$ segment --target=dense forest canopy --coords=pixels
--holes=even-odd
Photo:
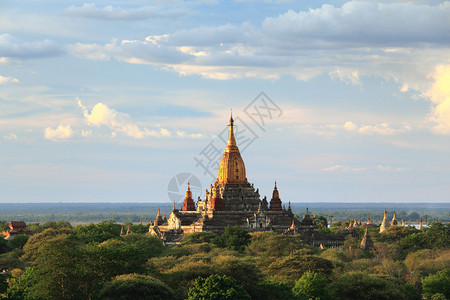
[[[376,248],[372,250],[360,250],[361,237],[365,230],[364,225],[357,230],[360,235],[348,235],[342,249],[319,249],[308,246],[299,235],[287,235],[270,232],[249,233],[241,227],[227,227],[222,237],[210,232],[200,232],[184,236],[180,244],[168,247],[155,237],[147,235],[148,225],[126,223],[123,227],[130,228],[131,234],[121,235],[122,225],[109,220],[95,224],[72,226],[67,220],[28,225],[34,234],[30,237],[18,236],[11,240],[0,240],[0,264],[5,271],[0,278],[0,291],[5,299],[343,299],[422,299],[422,294],[431,299],[449,299],[450,261],[450,225],[437,222],[430,223],[426,230],[420,231],[414,227],[392,226],[380,235],[377,227],[368,229]],[[345,225],[344,221],[334,223],[326,230],[331,233],[341,230]],[[315,220],[327,219],[317,216]]]

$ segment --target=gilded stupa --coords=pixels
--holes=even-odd
[[[254,188],[253,184],[249,183],[246,176],[246,169],[237,144],[234,133],[234,121],[231,115],[229,122],[229,137],[219,167],[217,180],[206,191],[203,199],[198,199],[195,205],[189,185],[181,209],[176,209],[175,205],[169,217],[165,223],[161,223],[160,215],[150,227],[150,233],[158,236],[166,242],[174,241],[184,234],[203,231],[211,231],[221,234],[228,225],[245,227],[248,231],[262,231],[269,230],[284,232],[293,226],[301,226],[300,221],[295,218],[289,204],[289,209],[283,209],[276,182],[272,195],[270,207],[266,197],[261,198],[259,190]]]
[[[231,115],[230,119],[229,130],[229,136],[227,144],[225,148],[224,154],[220,162],[218,175],[217,182],[219,185],[223,185],[229,183],[243,184],[247,183],[246,173],[245,169],[245,165],[243,160],[240,154],[238,146],[237,147],[234,132],[234,121]]]

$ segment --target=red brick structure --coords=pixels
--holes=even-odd
[[[31,230],[27,229],[26,227],[26,223],[22,221],[11,221],[9,224],[9,228],[5,231],[3,231],[4,239],[9,240],[14,238],[15,236],[20,235],[26,235],[31,236],[32,234]]]

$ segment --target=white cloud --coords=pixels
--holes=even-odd
[[[349,121],[348,121],[344,124],[344,128],[347,130],[352,131],[356,129],[357,127],[353,122]]]
[[[1,76],[0,74],[0,85],[12,83],[19,83],[19,80],[15,78],[7,76]]]
[[[50,57],[62,55],[64,52],[63,48],[57,43],[48,39],[40,41],[32,41],[34,42],[23,41],[9,34],[0,34],[0,58],[5,58],[26,59],[33,58]]]
[[[291,10],[276,17],[266,19],[263,24],[263,28],[272,39],[281,40],[292,48],[317,46],[344,47],[359,45],[365,46],[370,45],[403,45],[407,43],[425,42],[430,43],[441,43],[448,40],[450,32],[443,33],[441,29],[450,27],[450,21],[448,17],[450,13],[450,3],[446,1],[437,5],[432,5],[424,3],[400,3],[396,2],[382,3],[371,1],[350,1],[339,7],[324,3],[321,8],[313,9],[306,11],[295,12]],[[300,41],[311,40],[314,44],[304,45],[300,43],[288,43],[289,40],[300,39]]]
[[[361,126],[358,130],[359,133],[371,135],[375,134],[384,135],[394,135],[397,131],[392,128],[390,128],[388,123],[381,123],[383,124],[371,125],[367,125]]]
[[[197,133],[187,134],[183,131],[176,131],[177,136],[180,137],[187,137],[191,138],[196,139],[204,138],[204,135],[200,133]]]
[[[86,130],[82,129],[82,133],[81,131],[83,137],[88,137],[92,135],[92,130]]]
[[[407,2],[393,2],[350,1],[339,7],[326,4],[317,9],[296,12],[290,11],[274,17],[266,18],[259,28],[245,21],[242,25],[228,24],[217,26],[204,26],[175,32],[149,36],[142,40],[133,40],[113,41],[104,45],[75,43],[67,48],[74,55],[91,59],[114,59],[130,63],[156,65],[175,71],[182,75],[201,75],[202,77],[222,80],[240,78],[259,78],[271,80],[277,79],[284,75],[290,75],[299,80],[306,80],[324,74],[351,84],[360,84],[361,78],[374,75],[387,79],[392,79],[402,85],[402,91],[413,89],[424,91],[427,87],[428,81],[427,76],[434,66],[448,60],[450,31],[441,29],[450,27],[450,2],[445,2],[435,5],[429,3]]]
[[[380,171],[402,171],[402,169],[398,167],[395,167],[387,165],[378,165],[377,168]]]
[[[350,121],[346,121],[343,125],[328,125],[329,128],[336,129],[344,129],[348,131],[359,132],[357,133],[368,135],[393,135],[400,134],[406,132],[413,130],[410,124],[403,125],[397,125],[393,126],[388,123],[384,123],[371,125],[359,125],[354,123]]]
[[[17,138],[18,138],[16,134],[12,133],[9,134],[4,136],[3,138],[7,140],[17,140]]]
[[[363,167],[352,167],[338,164],[330,167],[324,168],[323,170],[327,172],[359,172],[367,170],[367,168]]]
[[[95,3],[85,3],[80,7],[72,6],[66,9],[65,13],[70,16],[98,19],[113,20],[136,20],[162,18],[178,18],[189,14],[189,11],[185,9],[164,9],[160,6],[147,6],[130,9],[120,8],[122,7],[106,6],[101,8],[97,7]]]
[[[336,69],[336,70],[329,72],[330,77],[334,79],[338,79],[348,84],[359,85],[360,85],[360,81],[358,71],[351,69]]]
[[[434,105],[430,119],[437,124],[433,128],[433,132],[441,134],[450,134],[450,65],[440,65],[436,67],[435,73],[432,76],[434,82],[432,86],[425,95],[429,97],[432,101]]]
[[[52,129],[51,127],[47,127],[45,130],[45,138],[51,140],[63,140],[71,138],[73,134],[73,132],[70,125],[64,125],[60,124],[56,129]]]
[[[105,45],[76,43],[67,46],[68,51],[73,55],[81,58],[85,58],[95,60],[108,60],[112,57],[119,61],[122,61],[133,64],[144,64],[167,65],[178,64],[189,61],[192,56],[176,49],[176,47],[162,47],[151,41],[143,40],[144,41],[132,40],[124,40],[120,42],[115,39]]]
[[[88,125],[99,127],[106,126],[112,130],[111,137],[115,137],[119,133],[138,139],[141,139],[147,136],[160,137],[171,137],[171,132],[167,129],[161,128],[157,131],[144,128],[142,129],[131,121],[130,115],[122,113],[110,108],[106,105],[102,103],[97,103],[93,108],[90,113],[78,98],[78,106],[82,109],[84,117]],[[91,135],[92,131],[90,130],[83,133],[83,136]]]

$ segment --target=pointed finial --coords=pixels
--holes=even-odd
[[[174,201],[172,211],[174,211],[176,209],[175,204],[175,203]]]
[[[236,141],[234,135],[234,128],[233,130],[234,125],[234,121],[232,116],[231,114],[230,121],[229,127],[230,126],[228,142],[227,141],[227,146],[237,146],[236,143]]]
[[[277,189],[277,183],[275,179],[275,189]]]

